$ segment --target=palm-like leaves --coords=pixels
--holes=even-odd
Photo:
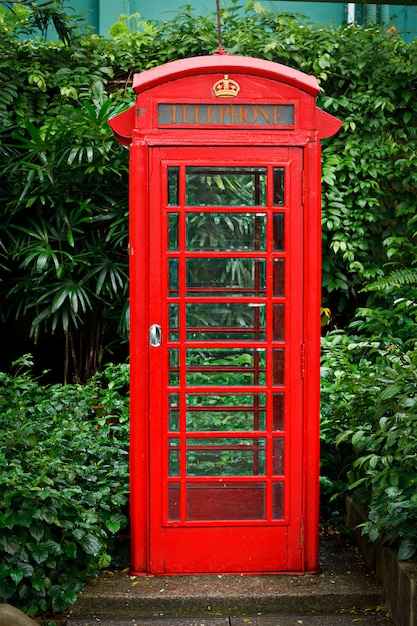
[[[5,285],[11,310],[16,318],[29,320],[32,334],[36,341],[42,332],[52,333],[59,331],[66,335],[66,371],[72,361],[72,370],[76,377],[90,376],[99,367],[106,345],[106,330],[114,325],[114,334],[126,328],[127,255],[126,182],[121,176],[127,165],[127,156],[115,143],[107,122],[113,104],[97,86],[93,92],[93,102],[82,102],[75,106],[65,105],[57,115],[41,127],[26,121],[24,132],[17,128],[9,141],[10,158],[6,171],[10,187],[15,190],[7,205],[13,217],[7,229],[7,249],[16,269]]]

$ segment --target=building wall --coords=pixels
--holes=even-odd
[[[108,36],[111,25],[118,21],[120,15],[138,13],[146,20],[168,20],[178,12],[179,8],[189,4],[197,12],[209,12],[214,13],[216,5],[215,0],[68,0],[68,5],[77,12],[88,11],[88,21],[94,28],[96,32],[104,36]],[[365,23],[369,20],[386,22],[397,29],[406,40],[414,39],[417,35],[417,6],[357,4],[355,8],[355,20],[359,23]],[[299,14],[316,23],[327,23],[339,25],[348,20],[348,4],[340,2],[307,2],[299,0],[261,0],[263,5],[274,10]],[[230,0],[219,0],[222,8],[230,6]]]

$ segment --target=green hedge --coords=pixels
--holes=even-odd
[[[137,16],[123,17],[107,39],[75,29],[66,42],[46,42],[25,36],[29,26],[22,16],[25,6],[13,13],[0,6],[0,170],[2,178],[2,212],[0,216],[0,317],[18,321],[20,332],[40,338],[58,334],[70,376],[83,381],[99,368],[114,346],[127,339],[126,311],[128,222],[127,151],[117,144],[108,126],[107,118],[135,100],[130,81],[134,73],[180,58],[213,53],[218,45],[215,14],[198,15],[186,5],[170,21],[145,22]],[[414,242],[417,181],[415,158],[417,143],[417,101],[414,96],[417,73],[417,41],[406,43],[391,27],[311,24],[301,17],[262,8],[262,3],[231,1],[223,13],[223,45],[230,53],[269,59],[317,76],[321,86],[317,104],[343,121],[342,130],[323,144],[323,262],[324,306],[331,309],[332,321],[341,326],[365,300],[360,288],[390,270],[406,268],[417,262]]]
[[[417,294],[409,288],[410,298],[396,298],[391,307],[360,310],[348,333],[337,331],[329,334],[323,341],[322,402],[322,488],[326,501],[325,511],[343,511],[333,503],[343,506],[345,495],[351,492],[358,503],[366,507],[369,519],[361,529],[372,541],[379,539],[396,547],[399,560],[415,558],[417,554],[417,394]]]
[[[17,606],[31,615],[49,612],[61,612],[74,602],[88,575],[97,575],[100,568],[111,563],[112,536],[127,525],[126,506],[128,495],[128,409],[125,391],[129,368],[123,365],[108,367],[103,375],[97,376],[85,385],[42,386],[27,373],[20,373],[13,377],[0,372],[0,600]],[[18,365],[30,364],[26,356]]]

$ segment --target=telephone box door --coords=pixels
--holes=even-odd
[[[303,443],[303,210],[302,185],[303,147],[188,147],[174,148],[150,147],[149,152],[149,284],[150,512],[149,571],[155,573],[303,571]]]

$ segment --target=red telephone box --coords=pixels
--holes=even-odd
[[[320,203],[320,139],[334,135],[342,123],[316,107],[315,97],[320,89],[315,78],[273,62],[220,54],[176,61],[135,75],[133,85],[137,97],[135,106],[109,121],[119,141],[130,146],[131,400],[131,573],[230,573],[313,572],[318,570],[319,479],[319,371],[321,256]]]

